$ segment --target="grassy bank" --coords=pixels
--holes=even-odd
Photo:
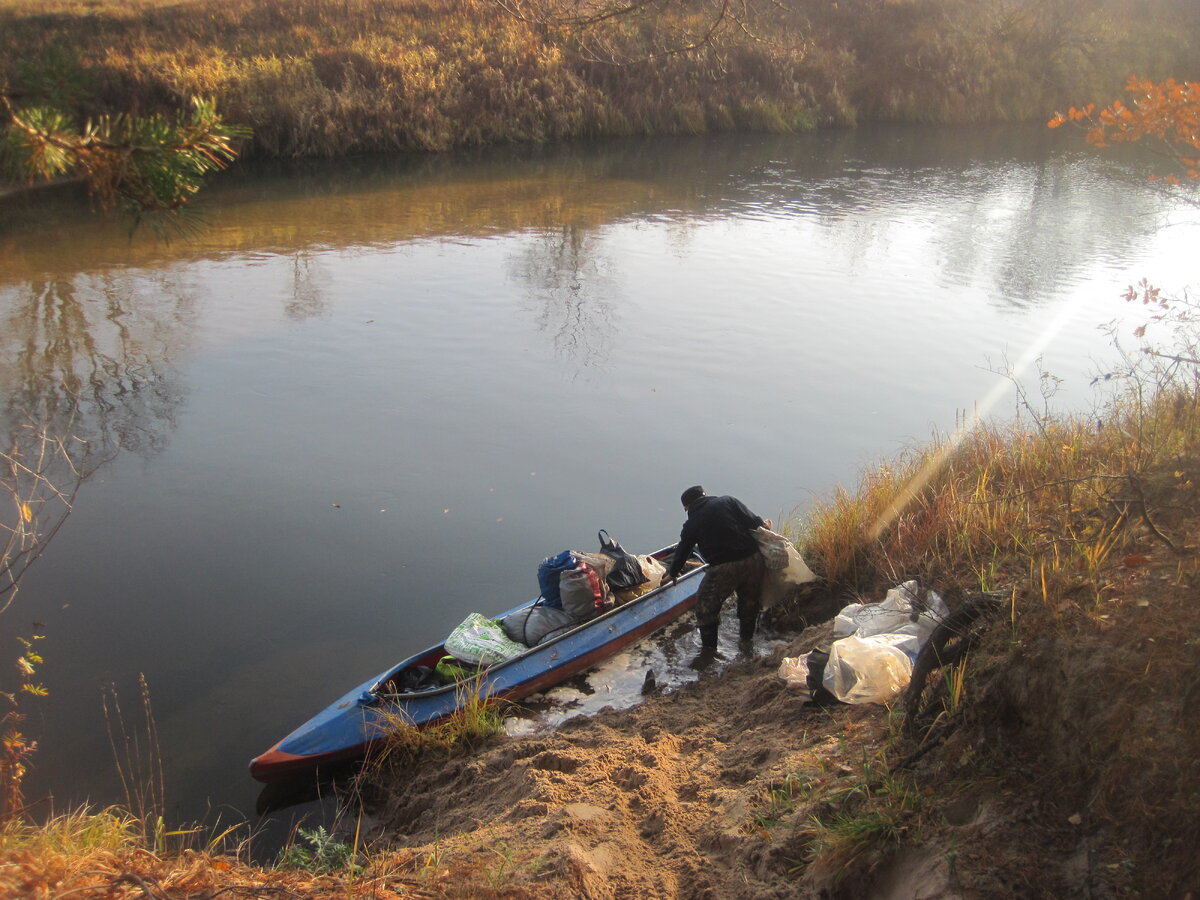
[[[1086,604],[1103,600],[1103,565],[1149,535],[1163,541],[1153,509],[1170,518],[1178,500],[1195,501],[1195,466],[1200,460],[1200,416],[1194,384],[1155,395],[1152,402],[1135,393],[1114,400],[1101,415],[1042,418],[1015,425],[981,424],[959,435],[946,437],[866,473],[855,493],[839,490],[808,514],[803,541],[828,579],[851,590],[870,589],[901,574],[957,591],[987,591],[1020,582],[1036,587],[1043,600],[1070,585]]]
[[[943,856],[925,877],[969,896],[1182,896],[1200,877],[1193,851],[1200,838],[1196,766],[1200,737],[1188,723],[1197,685],[1193,664],[1200,637],[1194,602],[1200,582],[1200,368],[1194,302],[1165,312],[1179,326],[1172,350],[1144,346],[1109,375],[1124,385],[1091,414],[1050,416],[1029,405],[1016,423],[979,423],[867,470],[855,491],[839,489],[816,504],[799,525],[806,554],[837,596],[879,598],[888,586],[913,578],[945,595],[954,610],[985,591],[1004,602],[975,649],[911,686],[849,777],[788,804],[800,810],[788,823],[808,876],[834,883],[844,896],[860,896],[889,865],[912,864],[922,845]],[[831,608],[817,598],[790,610],[804,621],[818,621]]]
[[[23,102],[52,98],[83,114],[131,110],[144,114],[180,108],[193,95],[215,98],[223,117],[254,129],[249,154],[288,157],[438,149],[510,141],[549,141],[607,135],[691,133],[738,130],[787,131],[874,119],[963,122],[1044,118],[1058,106],[1082,97],[1114,97],[1132,70],[1149,77],[1198,77],[1195,47],[1200,17],[1193,4],[1168,0],[1132,4],[1095,0],[993,3],[974,0],[870,0],[746,5],[737,19],[719,18],[720,7],[703,0],[649,5],[639,15],[618,16],[583,29],[548,23],[565,9],[551,0],[525,7],[530,18],[519,21],[490,0],[133,0],[3,0],[0,4],[0,75]]]

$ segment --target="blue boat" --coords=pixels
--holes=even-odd
[[[424,728],[454,713],[464,695],[456,684],[405,693],[397,688],[402,672],[415,667],[433,668],[447,653],[441,643],[408,658],[347,693],[250,763],[250,772],[257,780],[269,782],[362,758],[400,722]],[[481,696],[514,701],[541,692],[595,665],[674,620],[693,607],[704,564],[699,559],[674,582],[615,607],[573,629],[481,672]],[[661,560],[672,556],[673,546],[652,554]],[[503,613],[498,619],[533,605],[536,599]]]

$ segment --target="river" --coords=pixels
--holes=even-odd
[[[107,460],[82,484],[71,514],[1,620],[4,647],[38,621],[46,697],[31,702],[27,731],[40,741],[26,796],[62,810],[82,802],[124,802],[101,700],[102,685],[116,688],[130,740],[117,733],[118,751],[148,753],[140,728],[139,672],[150,688],[171,821],[252,816],[257,789],[245,764],[326,703],[410,651],[436,642],[470,611],[500,611],[535,594],[537,562],[564,548],[594,549],[600,527],[638,553],[671,542],[682,522],[678,493],[693,482],[740,497],[763,516],[785,520],[878,460],[979,413],[1010,417],[1017,404],[1004,370],[1014,369],[1038,405],[1042,383],[1058,385],[1055,409],[1087,409],[1111,348],[1102,323],[1141,312],[1120,300],[1126,286],[1146,276],[1170,291],[1186,284],[1198,214],[1142,184],[1140,162],[1098,158],[1076,137],[1034,129],[874,128],[794,137],[741,136],[615,141],[422,157],[243,167],[217,178],[202,196],[198,231],[168,243],[91,215],[70,191],[6,200],[0,235],[1,388],[9,434],[71,382],[82,399],[74,430]]]

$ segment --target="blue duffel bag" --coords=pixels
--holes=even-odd
[[[562,609],[559,587],[559,577],[562,572],[576,568],[578,562],[570,550],[565,550],[555,556],[548,557],[539,565],[537,574],[541,596],[544,600],[544,605],[554,609]]]

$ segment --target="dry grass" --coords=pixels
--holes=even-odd
[[[388,773],[400,773],[398,777],[408,777],[413,767],[429,760],[441,761],[452,755],[468,754],[504,732],[504,719],[510,706],[509,702],[493,699],[483,669],[476,674],[459,682],[456,687],[456,708],[452,714],[429,725],[418,727],[399,709],[384,713],[385,739],[380,747],[371,754],[360,778],[360,782],[367,783],[389,777]]]
[[[213,883],[214,858],[190,851],[167,860],[146,849],[153,844],[137,818],[116,809],[94,810],[84,808],[53,817],[39,826],[12,820],[0,834],[0,894],[11,897],[36,898],[56,897],[66,893],[86,895],[136,896],[145,883],[174,887],[202,887]]]
[[[1087,597],[1094,601],[1102,591],[1098,579],[1103,564],[1149,532],[1160,540],[1171,541],[1158,527],[1159,516],[1169,514],[1173,489],[1187,491],[1200,450],[1200,403],[1194,382],[1168,386],[1149,399],[1128,395],[1117,397],[1100,417],[1069,416],[1049,421],[1020,420],[1007,425],[981,424],[963,436],[946,437],[865,473],[855,494],[838,488],[831,499],[817,503],[800,525],[800,542],[813,569],[835,584],[859,591],[913,577],[963,591],[992,589],[1030,579],[1045,599],[1054,583],[1088,581]]]
[[[730,60],[718,62],[711,52],[668,60],[648,73],[592,68],[573,53],[574,44],[561,33],[516,21],[482,0],[436,0],[432,3],[386,0],[376,3],[257,0],[165,6],[159,3],[78,5],[48,1],[42,4],[20,4],[1,11],[11,84],[37,84],[36,70],[45,54],[73,64],[75,83],[65,85],[87,107],[157,109],[173,107],[190,96],[214,97],[225,120],[251,125],[255,134],[249,153],[288,157],[438,149],[513,141],[549,141],[605,133],[681,132],[753,127],[777,130],[810,125],[812,116],[800,99],[782,95],[774,69],[788,58],[747,41]],[[59,48],[73,46],[74,61]],[[728,61],[734,70],[717,74]]]
[[[412,881],[400,874],[391,860],[382,856],[364,869],[328,874],[292,869],[265,868],[248,864],[240,852],[227,852],[219,846],[222,836],[215,837],[207,848],[152,852],[153,839],[144,832],[140,821],[115,809],[97,811],[81,809],[36,826],[12,823],[0,833],[0,896],[36,900],[55,900],[67,897],[119,900],[214,897],[225,894],[237,896],[352,900],[356,898],[405,895]]]
[[[670,36],[697,30],[710,8],[701,0],[657,6],[648,19],[614,19],[584,33],[515,20],[489,0],[133,0],[9,0],[0,4],[0,79],[28,97],[48,96],[84,114],[131,109],[145,114],[180,108],[192,96],[212,97],[225,119],[254,129],[246,153],[285,157],[424,150],[512,141],[550,141],[599,135],[752,130],[786,132],[873,117],[946,122],[1042,118],[1067,99],[1116,93],[1130,71],[1190,76],[1186,18],[1127,13],[1123,7],[1097,0],[1066,20],[1028,20],[1016,28],[988,5],[953,0],[883,5],[866,17],[856,4],[801,2],[786,11],[772,4],[749,4],[753,29],[722,28],[715,43],[684,53],[660,53]]]
[[[1200,639],[1193,603],[1200,573],[1195,534],[1200,521],[1200,374],[1194,366],[1143,366],[1126,388],[1094,416],[1037,417],[980,425],[966,434],[942,439],[865,473],[855,493],[841,490],[814,507],[799,527],[806,560],[831,581],[834,593],[849,589],[877,597],[885,586],[916,576],[957,603],[968,592],[1001,588],[1012,599],[1007,627],[991,630],[994,639],[962,665],[935,676],[946,680],[946,710],[911,743],[897,733],[873,748],[875,770],[887,772],[900,754],[920,749],[914,770],[926,783],[933,808],[950,803],[958,790],[989,799],[991,817],[987,850],[954,852],[959,873],[971,871],[980,896],[1030,895],[1061,883],[1055,868],[1078,841],[1087,841],[1090,878],[1125,895],[1172,896],[1197,875],[1195,765],[1200,749],[1194,729],[1178,728],[1195,696],[1194,650]],[[899,795],[856,796],[796,831],[813,872],[846,884],[849,893],[870,884],[869,871],[911,841],[936,842],[943,827]],[[950,842],[969,844],[966,834],[950,829]]]

